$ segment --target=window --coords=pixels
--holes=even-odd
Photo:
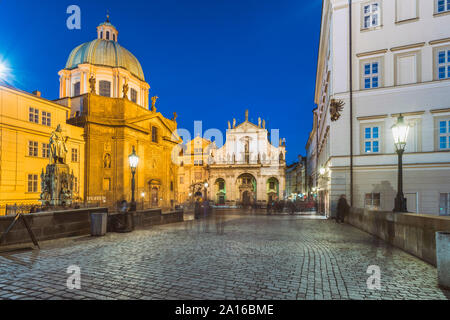
[[[157,143],[158,141],[158,132],[157,127],[152,126],[152,142],[153,142]]]
[[[76,82],[74,85],[74,91],[73,96],[77,96],[80,95],[80,82]]]
[[[130,92],[131,100],[132,102],[137,103],[137,91],[135,89],[131,88]]]
[[[38,175],[36,174],[28,174],[28,192],[38,192]]]
[[[100,39],[103,39],[103,31],[101,31],[100,34]]]
[[[418,79],[419,71],[418,73],[417,53],[409,53],[397,55],[395,60],[396,66],[396,85],[404,85],[414,83],[416,83],[420,80]]]
[[[443,119],[438,121],[439,125],[439,138],[438,140],[439,150],[450,150],[450,119]]]
[[[446,79],[450,78],[450,47],[446,47],[448,48],[442,48],[437,50],[437,76],[439,80]]]
[[[72,162],[78,162],[78,149],[74,148],[72,148],[71,156]]]
[[[39,110],[31,107],[29,109],[29,121],[35,123],[39,123]]]
[[[194,160],[194,166],[202,166],[203,164],[203,160]]]
[[[269,189],[271,190],[275,189],[275,182],[271,181],[273,182],[269,182]]]
[[[100,96],[109,97],[111,96],[110,91],[111,93],[111,83],[108,81],[101,80],[103,81],[99,81],[99,92]]]
[[[203,149],[201,148],[194,148],[194,154],[198,154],[196,155],[201,154],[203,153]]]
[[[368,127],[364,128],[364,153],[376,153],[380,152],[380,127],[376,126],[372,126],[374,127]]]
[[[365,196],[365,207],[374,210],[378,210],[380,207],[380,193],[366,193]]]
[[[113,40],[116,41],[116,36],[117,35],[113,34]]]
[[[411,19],[417,18],[417,0],[397,0],[396,3],[397,18],[397,22],[399,22]]]
[[[439,215],[450,215],[450,193],[440,193],[439,204]]]
[[[219,190],[224,190],[225,188],[225,182],[224,181],[220,181],[219,184]]]
[[[380,4],[377,0],[376,2],[366,3],[368,4],[363,5],[363,29],[371,28],[375,27],[380,26]]]
[[[42,157],[45,158],[49,158],[50,156],[50,151],[49,144],[47,143],[42,143]]]
[[[377,88],[380,86],[379,79],[380,73],[379,66],[380,68],[380,64],[377,60],[372,62],[368,62],[363,64],[363,88],[366,89]]]
[[[110,38],[110,32],[108,31],[106,31],[106,39],[109,40]]]
[[[450,0],[435,0],[436,2],[436,12],[438,13],[447,12],[445,11],[450,11]]]
[[[43,111],[42,112],[42,124],[47,126],[51,126],[51,113]]]
[[[172,180],[170,183],[170,191],[173,191],[174,189],[174,185]]]
[[[74,190],[72,190],[76,193],[79,193],[78,184],[78,178],[76,177],[74,177]]]
[[[33,141],[29,141],[28,146],[28,156],[38,157],[38,142]]]

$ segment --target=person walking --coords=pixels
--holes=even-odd
[[[336,222],[339,223],[341,222],[344,223],[345,216],[348,214],[350,207],[347,202],[346,197],[344,194],[340,196],[337,207],[337,213]]]

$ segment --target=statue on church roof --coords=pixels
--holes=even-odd
[[[249,110],[247,109],[245,112],[245,121],[248,121],[249,114]]]
[[[156,100],[160,98],[156,96],[155,97],[154,95],[151,99],[152,101],[152,105],[151,110],[154,112],[156,112],[156,106],[155,108]]]
[[[176,112],[174,112],[173,115],[172,119],[170,120],[175,121],[176,121],[177,117],[178,116]]]
[[[228,123],[228,129],[231,129],[231,124],[229,120]]]
[[[264,121],[263,119],[262,124],[263,129],[265,129],[266,125],[265,119]]]
[[[236,126],[236,120],[237,119],[233,118],[233,130]]]
[[[261,128],[261,119],[259,116],[258,121],[258,127]]]

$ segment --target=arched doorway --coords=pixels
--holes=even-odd
[[[272,177],[267,180],[266,189],[267,187],[266,193],[267,191],[267,198],[269,202],[275,201],[279,200],[279,182],[277,178]]]
[[[161,183],[160,181],[156,179],[153,179],[148,182],[148,187],[150,198],[150,203],[151,207],[159,207],[160,205],[159,200],[160,202],[160,195]]]
[[[216,204],[220,205],[224,205],[226,200],[226,191],[225,180],[222,178],[218,178],[215,182],[214,187],[215,185],[216,203]]]
[[[157,207],[159,203],[159,191],[157,187],[155,186],[156,187],[152,187],[151,192],[151,203],[152,207]]]
[[[245,206],[251,205],[254,202],[256,202],[256,197],[257,191],[256,180],[254,176],[248,173],[244,173],[239,176],[237,180],[238,189],[240,194],[240,199],[241,203]]]

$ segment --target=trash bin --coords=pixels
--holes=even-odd
[[[436,254],[437,262],[438,280],[438,284],[442,287],[450,289],[450,231],[444,231],[442,232],[436,232]]]
[[[107,230],[107,212],[92,212],[91,215],[91,235],[94,236],[102,236],[106,234]]]

